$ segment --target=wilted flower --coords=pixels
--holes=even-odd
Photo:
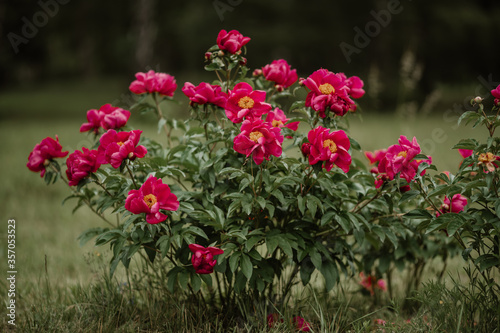
[[[245,117],[247,119],[259,118],[264,114],[271,110],[271,104],[265,103],[266,95],[266,91],[254,90],[247,82],[240,82],[231,90],[229,92],[229,96],[225,108],[226,116],[234,123],[241,123]]]
[[[496,167],[498,167],[497,163],[496,163],[499,159],[500,161],[500,156],[496,156],[492,153],[490,152],[486,152],[488,153],[483,153],[479,154],[478,161],[478,165],[482,165],[486,168],[485,172],[494,172]]]
[[[275,86],[278,90],[282,90],[287,88],[297,81],[298,77],[295,69],[292,70],[290,65],[283,59],[278,59],[280,60],[275,60],[270,64],[267,65],[262,68],[262,73],[266,80],[270,81],[275,82]]]
[[[254,120],[245,120],[241,127],[241,133],[234,138],[234,143],[233,147],[235,151],[244,154],[248,157],[252,155],[254,161],[258,165],[262,163],[264,159],[268,160],[271,155],[278,157],[282,155],[282,143],[284,139],[279,127],[272,127],[269,122],[264,122],[258,118]]]
[[[162,179],[159,179],[151,175],[138,190],[129,190],[125,204],[125,208],[132,213],[137,214],[146,213],[146,222],[152,224],[156,224],[166,220],[168,216],[160,212],[160,210],[176,211],[179,207],[179,203],[175,194],[171,193],[169,186],[163,183]]]
[[[117,169],[126,158],[133,160],[136,158],[143,158],[147,152],[146,148],[142,145],[138,145],[142,131],[140,130],[135,130],[128,132],[117,132],[112,129],[102,135],[100,139],[100,145],[98,148],[99,157],[98,162],[101,164],[105,164],[110,163],[113,168]]]
[[[118,107],[114,107],[109,103],[102,106],[98,109],[92,109],[87,111],[87,123],[82,124],[80,128],[80,132],[84,132],[92,130],[97,134],[100,128],[102,128],[105,130],[113,129],[117,129],[123,127],[127,122],[130,116],[130,111]]]
[[[153,93],[157,92],[158,93],[165,96],[172,97],[177,87],[176,81],[174,77],[168,74],[164,73],[157,73],[151,70],[146,73],[139,72],[135,75],[137,79],[130,84],[129,89],[131,92],[136,94]]]
[[[267,316],[267,320],[268,326],[269,328],[273,328],[277,322],[283,323],[284,321],[278,313],[272,313]]]
[[[350,141],[345,132],[341,130],[334,131],[330,133],[328,129],[320,126],[308,132],[308,139],[311,145],[309,152],[309,164],[313,165],[321,161],[325,161],[324,166],[327,171],[331,170],[334,164],[347,173],[351,163],[351,157],[348,151],[350,148]]]
[[[249,37],[245,37],[240,33],[236,30],[232,30],[228,32],[225,30],[221,30],[217,37],[217,44],[220,50],[227,51],[232,54],[236,54],[245,45],[251,40]]]
[[[212,85],[208,83],[203,82],[196,86],[189,82],[185,82],[182,92],[189,98],[191,102],[199,104],[205,104],[210,103],[218,106],[224,108],[227,100],[227,94],[221,91],[221,87],[217,85]]]
[[[66,173],[70,186],[76,186],[83,179],[89,176],[90,174],[95,172],[99,169],[100,165],[97,160],[98,160],[98,154],[97,150],[90,150],[82,146],[82,151],[77,150],[72,153],[68,157],[66,161],[67,168]]]
[[[46,171],[46,166],[48,166],[51,159],[65,157],[69,152],[67,151],[63,152],[62,147],[59,143],[58,137],[56,134],[56,139],[49,137],[45,138],[38,144],[36,144],[34,148],[30,154],[29,154],[27,166],[31,171],[36,172],[41,172],[40,176],[43,177]]]
[[[211,274],[216,263],[216,258],[215,260],[213,256],[223,254],[224,252],[223,250],[215,247],[204,247],[200,245],[196,244],[190,244],[189,248],[193,253],[192,258],[191,256],[191,261],[196,273],[201,274]]]

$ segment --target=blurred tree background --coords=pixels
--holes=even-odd
[[[252,38],[248,46],[248,66],[253,69],[261,67],[275,59],[285,58],[303,78],[320,68],[359,76],[364,80],[367,93],[362,106],[371,110],[390,111],[406,100],[415,100],[414,109],[419,109],[432,102],[435,108],[449,108],[455,102],[463,100],[464,90],[486,84],[477,79],[500,81],[500,3],[496,0],[418,0],[315,1],[219,0],[197,1],[126,0],[118,2],[91,0],[82,1],[44,0],[37,1],[19,0],[0,3],[2,45],[0,63],[0,88],[11,89],[28,86],[35,87],[59,80],[100,81],[103,77],[116,79],[121,91],[125,91],[136,72],[154,69],[175,75],[181,87],[185,79],[194,82],[213,79],[202,71],[204,51],[213,45],[220,29],[235,29]],[[352,49],[346,58],[346,44]]]

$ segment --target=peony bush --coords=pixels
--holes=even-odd
[[[295,284],[309,285],[314,271],[323,276],[325,291],[331,291],[342,275],[361,278],[361,285],[368,295],[388,290],[392,295],[390,277],[393,270],[412,270],[416,288],[427,260],[439,256],[444,258],[461,252],[486,281],[499,266],[498,233],[500,226],[499,161],[500,140],[493,134],[499,123],[499,87],[492,91],[495,101],[491,115],[486,114],[482,101],[472,100],[479,110],[465,112],[460,120],[486,126],[491,135],[485,144],[466,138],[453,147],[465,156],[456,174],[442,172],[432,165],[432,158],[422,152],[417,139],[401,135],[392,146],[372,152],[363,151],[357,141],[349,135],[346,118],[353,116],[359,107],[356,101],[364,95],[363,80],[321,68],[302,79],[283,58],[250,72],[244,54],[250,39],[237,31],[222,30],[205,55],[205,70],[214,73],[214,82],[185,83],[181,90],[189,100],[189,120],[173,119],[166,110],[178,93],[175,78],[167,73],[138,73],[129,90],[138,96],[137,104],[128,111],[109,104],[87,112],[87,121],[79,130],[95,137],[95,146],[73,151],[66,160],[66,177],[62,174],[59,160],[67,155],[57,140],[48,137],[37,144],[29,156],[27,166],[51,183],[60,178],[67,182],[72,192],[69,198],[76,201],[76,208],[86,205],[103,221],[103,226],[84,232],[80,238],[81,244],[95,238],[95,245],[109,245],[111,252],[110,275],[120,263],[127,269],[133,257],[150,262],[152,278],[162,276],[169,292],[199,296],[216,308],[230,309],[244,296],[271,308],[285,305]],[[141,136],[142,131],[129,127],[130,112],[152,111],[158,118],[158,129],[166,133],[162,143]],[[308,331],[311,324],[296,316],[294,323],[301,331]],[[354,158],[355,151],[366,154],[366,161]],[[271,315],[272,323],[279,319]]]

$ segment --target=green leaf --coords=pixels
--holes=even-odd
[[[339,276],[338,270],[336,264],[328,261],[322,263],[322,265],[320,271],[324,277],[325,279],[325,285],[326,291],[330,291],[334,286],[338,280]]]
[[[405,214],[404,217],[410,218],[413,219],[428,219],[433,217],[426,209],[422,209],[418,208],[420,209],[414,209]]]
[[[400,204],[410,200],[416,197],[420,194],[420,192],[416,190],[410,190],[406,192],[404,192],[399,201]]]
[[[281,235],[279,235],[278,238],[278,242],[279,246],[283,251],[289,258],[293,258],[293,253],[292,248],[289,242],[289,240]]]
[[[268,236],[270,235],[266,236],[266,244],[268,252],[269,256],[270,255],[274,252],[278,245],[278,237],[274,236]]]
[[[297,199],[298,203],[298,207],[302,215],[304,215],[305,209],[305,202],[304,198],[300,195],[298,195]]]
[[[241,256],[241,252],[235,252],[230,256],[229,260],[229,264],[231,272],[233,273],[236,271],[237,267],[239,261]]]
[[[241,260],[241,268],[242,272],[249,281],[251,277],[253,270],[253,266],[251,260],[247,255],[243,254],[241,256],[240,262]]]
[[[191,281],[191,285],[193,289],[193,292],[196,293],[200,290],[201,285],[201,281],[202,281],[199,275],[197,274],[191,274],[190,277]],[[203,275],[205,275],[204,273]]]

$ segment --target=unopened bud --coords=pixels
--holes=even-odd
[[[217,56],[221,57],[224,56],[225,52],[224,54],[224,51],[221,50],[217,52]]]
[[[304,81],[307,79],[304,78],[299,78],[298,82],[299,84],[299,85],[303,86],[304,85]]]
[[[500,107],[500,98],[495,98],[494,100],[494,104],[496,107]]]
[[[276,86],[275,84],[275,87],[278,92],[282,92],[284,89],[283,85],[281,85],[277,84]]]
[[[241,59],[239,63],[241,66],[245,66],[247,63],[247,58],[243,57],[242,56],[242,61]]]
[[[263,71],[262,73],[262,69],[255,69],[252,74],[255,78],[256,77],[262,75]]]
[[[206,60],[210,60],[212,57],[212,53],[210,52],[206,52],[205,54],[205,58]]]
[[[482,103],[483,99],[482,97],[478,96],[474,98],[474,102],[478,104]]]

